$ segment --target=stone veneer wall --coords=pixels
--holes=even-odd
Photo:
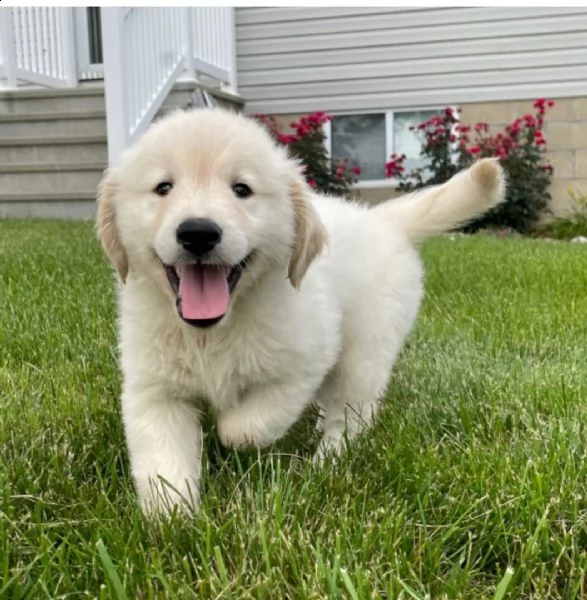
[[[587,195],[587,96],[579,98],[554,98],[555,106],[547,110],[545,121],[545,137],[547,141],[547,156],[554,168],[551,189],[552,200],[551,207],[554,213],[562,216],[568,214],[572,209],[572,203],[568,193],[569,186]],[[534,114],[533,101],[523,101],[511,102],[504,101],[484,103],[463,104],[461,118],[463,123],[470,124],[481,121],[489,123],[495,132],[497,126],[501,128],[517,118],[527,113]]]

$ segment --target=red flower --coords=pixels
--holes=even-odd
[[[470,153],[476,155],[474,154],[478,154],[481,152],[481,148],[478,146],[472,146],[469,150]]]
[[[341,177],[344,175],[345,171],[345,167],[342,165],[336,168],[336,175],[337,177]]]
[[[304,122],[303,123],[301,122],[296,128],[296,132],[298,136],[303,137],[307,135],[311,132],[311,128]]]
[[[436,116],[432,116],[429,120],[425,122],[425,125],[436,126],[436,127],[444,125],[444,121],[441,116],[434,115]]]
[[[315,187],[317,182],[316,181],[315,179],[310,178],[307,182],[311,187]]]
[[[547,102],[547,106],[549,107],[553,107],[555,104],[556,103],[552,100],[550,100]]]
[[[315,126],[319,126],[330,120],[332,118],[321,111],[317,112],[312,114],[307,117],[305,123],[309,123]]]
[[[533,103],[533,107],[539,109],[544,107],[546,103],[546,99],[544,98],[539,98]]]
[[[286,145],[288,145],[299,140],[298,139],[297,137],[293,135],[283,134],[279,133],[281,134],[278,134],[278,139],[279,143]]]
[[[480,122],[475,124],[474,128],[477,133],[486,132],[487,132],[489,128],[489,124],[482,122]]]
[[[546,140],[543,138],[538,138],[540,139],[536,139],[536,145],[544,145],[546,144]]]
[[[535,130],[533,134],[536,140],[541,139],[543,138],[543,134],[541,130]]]
[[[385,171],[387,177],[397,177],[406,170],[402,164],[406,159],[406,155],[404,154],[399,155],[394,153],[390,155],[390,159],[385,165]]]
[[[360,175],[362,171],[360,167],[359,166],[355,166],[351,168],[352,173],[353,173],[358,176]]]

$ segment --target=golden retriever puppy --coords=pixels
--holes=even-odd
[[[344,436],[350,439],[370,423],[389,381],[393,363],[415,321],[423,293],[421,264],[414,243],[467,221],[500,202],[504,196],[504,175],[496,160],[482,160],[444,184],[370,208],[341,199],[316,194],[307,186],[298,166],[256,121],[227,110],[179,111],[154,124],[105,176],[99,191],[97,228],[105,253],[118,271],[123,419],[132,472],[140,503],[146,512],[166,513],[174,506],[197,506],[202,437],[198,408],[206,401],[216,413],[219,438],[226,447],[265,447],[283,436],[312,401],[321,408],[323,435],[316,458],[339,451]]]

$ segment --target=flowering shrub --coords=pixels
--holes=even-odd
[[[318,191],[332,195],[345,196],[350,195],[351,185],[356,182],[361,170],[357,164],[351,165],[349,159],[337,160],[331,160],[327,154],[325,143],[325,136],[321,126],[332,118],[323,112],[316,112],[289,124],[290,132],[284,133],[274,117],[260,114],[250,115],[264,125],[277,142],[287,147],[291,155],[296,158],[302,163],[305,177],[308,184]]]
[[[459,171],[469,166],[478,158],[495,157],[499,159],[508,176],[507,201],[468,226],[465,230],[472,231],[487,227],[509,227],[525,234],[537,221],[541,212],[547,209],[551,196],[548,191],[554,167],[545,161],[546,141],[543,131],[546,109],[555,105],[553,101],[540,98],[533,103],[535,114],[526,114],[505,127],[505,131],[491,134],[487,123],[476,123],[473,127],[459,123],[458,115],[449,107],[440,115],[433,116],[425,122],[410,128],[420,136],[422,144],[421,156],[425,159],[426,169],[406,173],[404,167],[405,155],[392,155],[386,166],[386,176],[399,179],[399,190],[406,192],[426,186],[443,183]]]
[[[406,159],[405,155],[392,154],[389,161],[385,166],[387,177],[393,177],[399,180],[399,190],[406,192],[426,186],[443,183],[469,164],[465,156],[458,152],[455,153],[459,123],[458,115],[453,108],[447,107],[441,114],[432,116],[426,121],[418,125],[410,126],[410,130],[415,132],[420,139],[422,147],[421,156],[425,157],[426,166],[425,170],[417,169],[407,174],[403,164]]]
[[[587,195],[583,194],[580,190],[569,187],[567,191],[571,201],[571,212],[566,216],[561,216],[554,218],[551,222],[538,225],[533,232],[536,237],[548,237],[558,239],[572,240],[574,238],[587,237]]]

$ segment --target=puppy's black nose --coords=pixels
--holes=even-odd
[[[210,251],[220,242],[222,235],[222,230],[213,220],[202,218],[196,218],[183,221],[178,227],[176,231],[176,237],[178,242],[187,251],[196,256],[200,256]]]

